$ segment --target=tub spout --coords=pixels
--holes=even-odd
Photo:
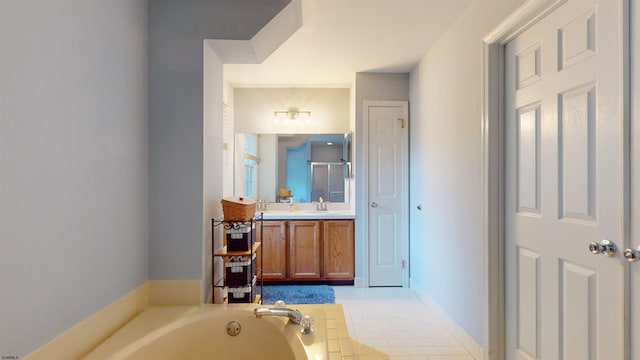
[[[298,310],[291,309],[285,308],[255,308],[254,311],[254,315],[258,318],[265,316],[275,316],[288,317],[291,322],[295,324],[300,324],[303,317],[303,314]]]

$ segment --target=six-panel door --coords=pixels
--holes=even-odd
[[[588,245],[606,240],[615,242],[621,250],[626,245],[625,222],[625,119],[622,106],[624,97],[623,70],[623,2],[615,0],[570,0],[507,44],[505,51],[506,77],[505,88],[506,186],[506,214],[505,236],[507,296],[507,359],[625,359],[625,301],[625,263],[618,252],[611,257],[591,253]]]

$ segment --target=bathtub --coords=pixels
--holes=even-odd
[[[314,359],[328,359],[327,334],[324,309],[327,305],[292,306],[313,317],[316,328],[315,334],[306,335],[300,333],[300,326],[290,323],[286,317],[265,317],[258,319],[253,314],[253,310],[259,305],[204,305],[196,307],[154,307],[144,311],[94,350],[84,359],[253,359],[276,359],[281,360]],[[231,321],[240,322],[241,329],[237,336],[227,335],[227,324]]]

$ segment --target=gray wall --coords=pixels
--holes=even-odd
[[[481,217],[481,71],[482,38],[523,2],[514,0],[486,1],[476,0],[460,17],[431,49],[411,73],[410,185],[411,199],[410,235],[411,241],[411,286],[416,290],[427,294],[478,343],[482,346],[484,313],[483,290],[484,272]],[[417,202],[422,202],[423,211],[416,211]]]
[[[147,5],[145,0],[44,1],[36,0],[1,0],[0,8],[0,209],[0,355],[22,357],[70,327],[126,294],[148,279],[147,69]]]
[[[367,73],[357,73],[355,80],[355,101],[356,127],[354,143],[355,149],[355,182],[356,214],[364,214],[364,207],[368,205],[363,203],[364,196],[363,192],[364,186],[364,181],[368,181],[363,171],[363,129],[364,125],[363,112],[363,101],[368,100],[408,101],[410,97],[409,91],[410,87],[409,74]],[[364,253],[364,225],[362,219],[356,219],[355,232],[355,274],[356,278],[362,278],[364,275],[364,257],[369,255]]]
[[[210,238],[210,218],[219,216],[221,212],[220,201],[223,195],[222,178],[210,176],[223,167],[222,133],[222,64],[204,39],[249,39],[280,11],[291,0],[249,1],[154,0],[149,2],[149,120],[150,162],[149,166],[150,188],[150,278],[166,280],[200,279],[208,274],[210,247],[207,243]],[[207,83],[202,80],[206,73],[206,79],[212,79],[216,84]]]
[[[150,278],[166,280],[177,279],[200,279],[202,275],[203,206],[203,41],[197,20],[192,27],[186,10],[174,0],[149,2],[149,126],[150,228]],[[193,13],[202,14],[198,10]]]
[[[245,1],[153,0],[94,0],[22,1],[0,0],[0,186],[0,355],[22,357],[70,327],[128,293],[148,279],[199,279],[207,277],[206,256],[209,222],[222,195],[222,186],[212,180],[215,167],[221,164],[222,152],[211,155],[220,144],[222,85],[222,65],[214,53],[203,63],[203,38],[249,39],[291,0]],[[203,75],[217,84],[203,86]]]

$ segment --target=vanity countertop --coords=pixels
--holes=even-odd
[[[310,210],[271,210],[262,212],[264,220],[274,220],[297,219],[355,219],[355,213],[350,210],[328,210],[324,211]]]

